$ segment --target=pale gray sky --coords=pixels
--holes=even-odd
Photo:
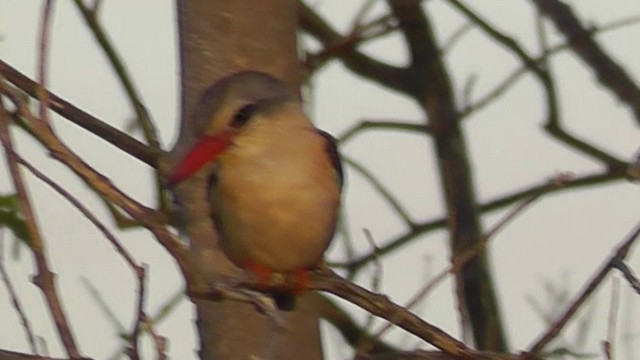
[[[640,194],[635,184],[623,183],[549,196],[540,201],[494,239],[490,251],[511,344],[516,350],[526,347],[546,324],[524,298],[529,294],[543,302],[546,280],[575,293],[621,238],[639,220]],[[30,185],[40,221],[49,242],[50,257],[59,279],[64,301],[82,349],[89,357],[106,358],[118,345],[114,330],[79,283],[82,276],[89,278],[128,329],[132,320],[135,284],[132,275],[101,235],[53,191],[31,178]],[[483,201],[527,185],[541,182],[559,172],[591,173],[599,166],[551,140],[540,127],[544,109],[539,84],[527,75],[502,99],[466,121],[465,127],[479,196]],[[176,131],[177,74],[173,1],[103,1],[102,22],[126,63],[143,98],[160,129],[164,147],[171,147]],[[51,44],[51,88],[59,95],[115,126],[124,126],[132,114],[116,79],[70,1],[57,1]],[[400,133],[369,132],[348,142],[341,151],[365,164],[384,182],[410,211],[416,222],[441,216],[443,208],[430,141],[420,136]],[[553,66],[558,78],[563,118],[573,131],[623,159],[630,159],[639,147],[640,133],[630,114],[611,94],[594,86],[592,73],[568,52],[554,57]],[[309,109],[318,126],[338,135],[359,119],[396,119],[423,122],[414,103],[351,75],[337,62],[327,66],[315,77]],[[385,259],[382,290],[398,302],[406,301],[429,277],[447,265],[446,235],[438,231]],[[514,57],[486,39],[480,31],[472,30],[446,55],[458,95],[470,75],[478,76],[472,99],[478,98],[519,66]],[[54,124],[61,137],[124,190],[153,205],[149,170],[95,137],[59,118]],[[41,1],[0,0],[0,58],[33,77],[38,23]],[[401,223],[365,180],[351,170],[345,196],[348,225],[358,250],[370,250],[360,230],[366,227],[380,243],[405,231]],[[168,256],[144,231],[133,231],[118,235],[140,261],[150,265],[148,312],[152,313],[181,286],[180,278]],[[518,38],[529,52],[538,54],[531,7],[527,1],[480,0],[470,3],[500,29]],[[38,290],[26,280],[33,273],[30,256],[23,250],[21,259],[6,264],[37,333],[45,337],[51,354],[61,354]],[[100,202],[67,169],[48,159],[41,147],[16,130],[20,151],[55,179],[75,190],[94,212],[108,219]],[[195,341],[191,303],[185,302],[157,329],[170,340],[170,355],[176,359],[194,358]],[[631,26],[599,36],[600,42],[636,79],[640,79],[639,26]],[[571,2],[581,15],[598,25],[640,13],[640,7],[632,0],[607,1],[585,0]],[[446,283],[417,308],[421,316],[459,336],[450,283]],[[4,291],[0,286],[0,317],[7,326],[0,326],[0,348],[26,351],[27,345]],[[427,2],[439,39],[447,39],[465,20],[441,0]],[[341,30],[346,30],[361,1],[324,0],[311,2]],[[599,352],[599,341],[605,338],[610,286],[603,286],[592,313],[596,321],[586,351]],[[399,65],[407,60],[399,36],[389,36],[366,47],[367,52]],[[624,320],[638,316],[638,300],[623,282],[619,340],[629,326]],[[329,359],[350,357],[334,334],[327,336]],[[414,347],[422,344],[400,331],[393,331],[386,337]],[[345,258],[338,238],[327,257],[335,261]],[[6,171],[0,169],[0,193],[11,192]],[[504,212],[483,218],[488,228]],[[357,281],[368,286],[370,270]],[[640,347],[634,336],[631,340],[637,352]],[[552,44],[561,40],[551,31]],[[637,255],[629,264],[638,264]],[[366,314],[356,310],[362,320]]]

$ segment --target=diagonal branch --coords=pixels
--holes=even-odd
[[[410,78],[410,73],[405,69],[389,65],[371,58],[351,47],[344,47],[342,51],[336,54],[336,57],[340,59],[350,70],[359,75],[392,89],[406,94],[410,92],[408,86]],[[314,11],[300,0],[298,6],[299,19],[301,28],[319,41],[326,47],[330,47],[335,45],[344,41],[344,37],[336,31],[323,19]]]
[[[133,83],[131,75],[128,72],[124,64],[98,20],[97,13],[84,4],[84,0],[74,0],[75,3],[83,18],[92,32],[97,42],[104,51],[108,59],[115,71],[122,85],[134,111],[137,119],[147,142],[152,149],[160,150],[160,145],[156,128]]]
[[[22,306],[22,304],[5,268],[4,263],[4,243],[2,233],[0,233],[0,278],[3,282],[12,305],[19,319],[25,334],[32,353],[37,354],[37,348],[35,340],[35,336],[26,314]]]
[[[153,149],[97,118],[76,107],[72,104],[50,92],[47,92],[50,109],[83,128],[96,135],[141,161],[153,167],[157,167],[157,160],[161,152]],[[0,59],[0,74],[19,89],[27,93],[32,97],[37,98],[40,85],[27,77]]]
[[[483,214],[500,209],[532,196],[539,192],[543,189],[547,188],[549,194],[557,192],[561,192],[599,185],[607,184],[614,181],[618,181],[625,178],[625,173],[623,171],[616,173],[606,172],[586,175],[569,181],[561,187],[548,187],[547,183],[537,184],[503,195],[479,205],[479,209]],[[383,256],[399,249],[421,236],[435,230],[443,228],[447,223],[447,218],[441,217],[417,224],[409,231],[393,239],[378,247],[376,256]],[[332,265],[343,267],[353,271],[358,271],[374,259],[374,254],[365,254],[346,263]]]
[[[41,290],[46,301],[51,315],[54,321],[60,340],[63,344],[68,356],[75,358],[81,357],[57,291],[54,275],[51,271],[48,263],[44,241],[41,236],[29,198],[27,189],[21,174],[9,130],[9,118],[0,97],[0,140],[3,146],[13,182],[17,194],[21,213],[25,219],[30,240],[31,249],[35,260],[37,272],[33,279],[33,283]],[[50,130],[47,124],[39,120],[41,126]]]
[[[527,355],[534,356],[538,354],[558,335],[568,322],[584,303],[589,299],[591,294],[595,291],[604,280],[610,271],[615,268],[615,263],[624,260],[627,256],[631,248],[640,236],[640,224],[638,224],[629,234],[612,254],[594,275],[591,280],[576,297],[569,307],[561,315],[529,348]]]
[[[153,234],[161,245],[173,256],[183,273],[188,284],[196,285],[199,280],[196,273],[192,270],[192,265],[188,256],[188,252],[184,244],[166,228],[167,219],[163,214],[138,202],[113,185],[110,180],[90,166],[64,144],[45,123],[31,114],[27,106],[19,96],[0,82],[0,92],[13,101],[19,115],[25,119],[29,130],[43,146],[47,148],[53,158],[67,166],[89,186],[104,198],[119,207],[145,227]]]
[[[613,93],[633,111],[637,122],[640,123],[640,88],[633,80],[629,73],[606,53],[593,37],[591,31],[584,28],[578,18],[567,4],[557,0],[532,0],[535,6],[553,22],[556,27],[567,39],[574,53],[588,65],[594,72],[599,82]]]

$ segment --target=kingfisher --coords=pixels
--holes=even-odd
[[[168,185],[174,186],[200,171],[207,171],[211,216],[220,235],[220,245],[227,257],[239,267],[252,271],[262,278],[274,272],[296,274],[301,277],[320,263],[335,231],[343,181],[343,172],[334,137],[316,128],[305,114],[299,97],[288,89],[284,83],[267,73],[255,71],[243,71],[223,78],[205,90],[194,112],[194,125],[199,136],[168,177]],[[275,291],[271,294],[280,310],[293,310],[295,302],[295,294]]]

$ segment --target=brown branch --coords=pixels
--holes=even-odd
[[[349,128],[337,137],[338,141],[343,144],[351,140],[356,135],[365,131],[371,130],[402,131],[416,134],[429,134],[430,132],[429,127],[424,124],[413,123],[393,121],[365,120],[362,120],[355,125]]]
[[[460,114],[460,119],[466,118],[490,104],[506,92],[510,88],[517,83],[517,81],[530,71],[531,67],[524,64],[508,75],[491,90],[487,91],[480,99],[471,104],[469,104],[463,108]],[[594,35],[600,34],[627,26],[635,25],[640,21],[640,17],[635,16],[612,22],[594,29],[592,31]],[[541,55],[532,59],[539,66],[543,64],[547,58],[569,48],[567,41],[544,49]]]
[[[556,83],[552,72],[548,57],[542,57],[541,64],[542,70],[546,75],[546,85],[547,119],[544,128],[551,136],[573,149],[600,162],[613,172],[617,172],[624,171],[627,167],[626,163],[618,159],[614,156],[580,139],[566,131],[562,125],[560,112],[558,111],[559,107]],[[544,53],[548,52],[549,45],[544,27],[539,15],[537,25],[537,32],[540,43]]]
[[[396,351],[387,353],[373,354],[358,354],[353,360],[457,360],[460,358],[440,352],[423,350],[415,350],[413,351]],[[516,355],[500,353],[486,352],[478,351],[476,360],[516,360],[521,358]]]
[[[117,75],[121,83],[131,105],[136,115],[136,117],[146,141],[151,148],[156,151],[160,149],[160,144],[158,138],[157,130],[133,83],[131,76],[128,72],[124,64],[98,20],[97,13],[84,4],[84,0],[75,0],[74,2],[79,10],[84,20],[94,36],[97,42],[103,50]]]
[[[631,248],[640,236],[640,222],[623,241],[613,253],[605,262],[583,289],[576,297],[562,314],[529,348],[526,356],[537,356],[562,330],[565,326],[573,317],[580,307],[589,299],[591,295],[600,285],[612,269],[615,269],[615,262],[624,260],[627,256]]]
[[[327,292],[344,299],[372,314],[392,322],[401,328],[438,348],[447,354],[463,359],[485,359],[476,352],[437,327],[425,321],[409,311],[389,300],[386,296],[374,293],[346,280],[327,268],[322,268],[310,273],[307,288]],[[246,271],[242,276],[228,277],[222,276],[215,283],[209,284],[204,292],[190,292],[191,297],[216,301],[225,298],[241,298],[237,295],[246,296],[243,289],[249,289],[260,292],[276,289],[290,291],[300,285],[295,275],[283,274],[279,276],[273,276],[267,282]]]
[[[34,256],[37,273],[33,278],[33,282],[41,291],[47,303],[50,314],[54,321],[60,340],[63,344],[68,356],[73,357],[81,357],[60,300],[55,283],[55,277],[49,267],[44,242],[40,234],[29,198],[27,189],[21,174],[9,131],[9,118],[0,97],[0,139],[2,143],[12,179],[17,194],[21,213],[25,220],[30,240],[31,249]],[[42,127],[50,129],[46,123],[38,120]]]
[[[119,254],[134,272],[140,267],[136,264],[131,255],[124,247],[111,231],[85,206],[72,194],[32,165],[22,157],[16,153],[16,157],[17,161],[39,179],[45,183],[58,193],[70,203],[98,229],[102,232],[105,238],[109,241]]]
[[[144,285],[145,275],[145,269],[134,261],[132,256],[102,222],[101,222],[74,196],[37,169],[21,157],[16,154],[17,161],[28,169],[31,173],[51,187],[73,205],[77,209],[95,226],[100,230],[132,270],[136,276],[138,284],[138,297],[136,310],[137,318],[134,324],[134,329],[130,338],[131,347],[128,349],[127,353],[131,359],[139,359],[138,339],[140,333],[140,329],[146,317],[143,310],[145,289]]]
[[[139,338],[142,326],[146,323],[147,317],[144,311],[145,293],[146,295],[145,286],[146,270],[144,266],[136,268],[138,271],[136,272],[138,285],[138,289],[137,304],[135,308],[136,312],[136,320],[134,321],[133,330],[131,333],[130,342],[130,346],[125,351],[131,360],[140,360],[139,342]]]
[[[5,350],[0,350],[0,360],[94,360],[90,358],[80,357],[75,357],[72,359],[68,358],[62,359],[64,358],[56,358],[47,356],[43,356],[33,355],[21,353]]]
[[[599,82],[613,93],[634,112],[636,120],[640,123],[640,88],[622,66],[609,56],[592,36],[592,32],[584,28],[578,18],[567,4],[557,0],[532,0],[536,7],[552,21],[556,27],[567,39],[574,53],[586,63],[594,72]]]
[[[472,172],[464,134],[458,119],[458,111],[452,87],[451,78],[440,52],[431,21],[419,0],[388,0],[387,4],[396,18],[412,55],[411,66],[411,77],[408,81],[412,96],[424,110],[428,118],[436,155],[443,196],[446,202],[450,243],[453,260],[475,245],[482,238],[482,233]],[[456,274],[456,291],[463,331],[472,328],[476,347],[483,350],[504,351],[507,346],[501,321],[499,305],[493,285],[493,280],[486,253],[482,252],[464,266],[462,272]]]
[[[156,360],[167,360],[166,349],[167,342],[165,337],[159,335],[155,329],[154,325],[152,320],[145,315],[143,318],[144,326],[145,330],[150,334],[153,340],[155,346],[156,352]]]
[[[321,317],[334,327],[342,336],[345,342],[352,346],[353,348],[357,348],[361,343],[371,343],[369,353],[376,353],[397,351],[399,350],[385,343],[378,339],[374,339],[366,331],[366,329],[358,325],[351,315],[326,296],[319,296],[319,310]]]
[[[26,336],[32,353],[36,354],[38,353],[34,334],[29,321],[23,309],[17,293],[15,290],[4,265],[4,240],[2,235],[0,232],[0,277],[6,288],[13,307],[20,320],[21,324]]]
[[[355,73],[380,84],[384,86],[406,94],[410,93],[408,86],[410,77],[410,73],[405,69],[389,65],[371,58],[351,47],[343,47],[344,51],[337,52],[335,56],[343,62],[345,66]],[[344,43],[344,37],[337,32],[315,12],[300,0],[298,6],[299,19],[302,30],[318,40],[326,47],[332,47],[340,43]]]
[[[637,294],[640,294],[640,280],[635,276],[633,272],[626,264],[622,259],[617,258],[612,261],[612,266],[619,270],[627,281]]]
[[[72,104],[50,92],[47,92],[50,109],[79,126],[85,129],[141,161],[155,168],[157,167],[157,161],[161,152],[153,149],[97,118],[76,107]],[[0,74],[18,88],[33,97],[38,99],[39,84],[33,81],[0,59]]]
[[[439,284],[445,279],[447,275],[459,273],[468,262],[472,260],[487,247],[488,242],[502,229],[542,196],[548,192],[545,188],[518,204],[504,216],[490,229],[483,235],[481,240],[474,247],[469,249],[463,254],[453,260],[453,264],[448,268],[442,271],[431,280],[404,305],[405,309],[410,310],[419,302],[423,299]],[[564,186],[570,178],[565,175],[560,175],[547,183],[547,188],[555,188]],[[384,326],[370,338],[372,339],[379,339],[391,326],[392,322]]]
[[[188,251],[182,242],[169,232],[166,226],[167,218],[161,213],[143,205],[127,195],[111,183],[111,181],[86,163],[63,143],[59,139],[48,126],[31,114],[25,102],[16,94],[6,87],[1,87],[4,83],[0,82],[0,93],[3,93],[13,101],[18,113],[26,120],[29,129],[39,142],[47,148],[53,158],[67,166],[89,186],[103,197],[119,207],[150,231],[158,241],[175,259],[189,285],[198,286],[198,274],[191,270],[191,262],[188,255]]]
[[[619,308],[619,304],[620,300],[619,297],[620,293],[619,282],[617,278],[614,278],[612,282],[612,287],[611,291],[610,304],[609,314],[607,324],[607,332],[606,339],[602,343],[603,351],[605,355],[605,360],[614,360],[615,343],[616,331]]]
[[[500,209],[532,196],[541,190],[547,188],[548,193],[562,192],[575,189],[605,184],[626,178],[624,172],[615,173],[607,172],[603,172],[575,178],[567,183],[562,187],[557,187],[549,188],[546,182],[529,186],[523,189],[514,191],[513,193],[503,195],[479,205],[479,209],[483,214]],[[378,254],[382,256],[397,250],[421,236],[432,231],[443,228],[447,223],[447,218],[441,217],[417,224],[407,232],[393,239],[378,247]],[[345,263],[333,264],[335,266],[343,267],[355,272],[361,269],[373,259],[373,254],[366,254]]]
[[[408,212],[385,185],[378,180],[373,173],[372,173],[357,161],[347,156],[342,155],[342,159],[344,163],[352,168],[368,181],[375,191],[386,201],[397,216],[401,218],[405,225],[411,228],[415,226],[414,222],[411,218]]]
[[[43,6],[40,36],[40,42],[38,60],[38,82],[40,86],[38,93],[38,99],[40,103],[39,110],[40,118],[49,124],[50,122],[48,115],[49,100],[48,93],[43,89],[46,89],[48,82],[49,36],[50,32],[52,11],[53,11],[54,0],[46,0]]]

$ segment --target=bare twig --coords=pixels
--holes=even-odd
[[[71,360],[68,358],[53,358],[55,357],[33,355],[4,350],[0,350],[0,359],[5,360]],[[92,360],[94,359],[82,357],[77,358],[73,358],[73,360]]]
[[[640,280],[634,275],[632,270],[627,266],[623,260],[619,258],[612,259],[612,266],[620,271],[623,275],[629,284],[634,290],[638,294],[640,294]]]
[[[2,235],[0,232],[0,276],[7,290],[7,293],[11,301],[13,307],[20,320],[21,324],[26,336],[32,353],[34,354],[38,354],[37,347],[35,341],[35,337],[29,321],[23,309],[19,298],[14,288],[4,265],[4,240]]]
[[[33,279],[34,284],[40,288],[47,303],[50,313],[53,318],[60,339],[69,357],[81,357],[60,300],[55,283],[55,278],[49,267],[44,242],[40,235],[29,199],[27,190],[18,165],[9,131],[7,114],[1,100],[0,103],[0,139],[4,148],[14,186],[17,194],[21,212],[24,218],[31,241],[31,249],[36,263],[37,273]],[[46,123],[43,127],[50,130]],[[39,120],[38,123],[44,124]]]
[[[154,341],[156,352],[156,360],[163,360],[167,359],[166,350],[167,339],[164,337],[159,335],[155,329],[153,321],[146,316],[144,316],[143,320],[144,324],[144,328],[151,336]]]
[[[467,250],[468,251],[452,261],[452,265],[438,274],[410,299],[404,306],[407,310],[412,309],[415,305],[423,299],[438,285],[445,279],[447,275],[459,272],[463,267],[467,263],[485,249],[488,243],[495,235],[499,231],[514,219],[543,195],[548,192],[542,189],[538,193],[533,195],[519,204],[510,211],[502,218],[490,229],[486,232],[476,246]],[[559,187],[566,183],[568,179],[568,175],[560,175],[548,182],[548,187]],[[393,321],[391,321],[374,334],[370,339],[379,339],[387,331],[391,328]],[[365,347],[362,351],[366,352],[369,350]]]
[[[340,136],[337,137],[338,141],[343,144],[349,141],[357,135],[365,131],[372,130],[398,131],[421,134],[429,134],[430,132],[429,126],[425,124],[412,123],[397,121],[362,120],[352,127],[343,132]]]
[[[141,327],[146,323],[147,317],[144,311],[145,293],[146,295],[145,286],[145,280],[146,268],[144,265],[141,267],[137,267],[138,292],[136,310],[136,317],[130,339],[130,347],[125,350],[131,360],[140,360],[139,343],[139,336],[141,332]]]
[[[109,125],[105,122],[91,115],[76,107],[72,104],[50,92],[46,92],[49,99],[49,108],[72,122],[122,150],[128,154],[155,168],[157,167],[157,161],[161,152],[151,148],[123,132]],[[0,74],[18,88],[33,97],[37,98],[40,85],[27,77],[0,59]],[[0,92],[8,90],[6,86],[0,85]]]
[[[336,57],[342,61],[349,69],[360,75],[368,78],[382,85],[406,94],[410,93],[409,81],[411,78],[411,73],[405,69],[393,66],[376,60],[369,57],[349,46],[344,48],[345,51],[336,52]],[[301,28],[319,41],[326,47],[332,47],[344,42],[344,37],[336,31],[314,11],[300,0],[298,6]]]
[[[102,232],[105,237],[112,245],[129,266],[135,271],[139,266],[134,262],[133,258],[111,231],[85,206],[72,194],[36,168],[22,157],[16,153],[16,157],[17,161],[39,179],[48,185],[57,192],[70,203],[97,228]]]
[[[368,180],[373,188],[384,198],[394,211],[403,221],[407,227],[412,228],[416,225],[415,224],[409,215],[409,214],[387,187],[382,184],[371,172],[354,160],[348,157],[344,156],[342,158],[344,162],[350,166]]]
[[[133,83],[132,79],[120,57],[99,22],[96,13],[85,4],[83,0],[73,0],[79,10],[88,26],[91,30],[97,42],[104,51],[108,59],[115,71],[125,91],[133,109],[136,114],[136,118],[142,129],[146,140],[150,147],[155,150],[160,150],[160,145],[156,128]]]
[[[369,344],[370,353],[394,352],[399,350],[377,339],[372,339],[364,327],[361,327],[354,319],[351,314],[333,301],[327,296],[319,296],[319,311],[323,319],[333,325],[342,336],[345,341],[354,348],[358,348],[362,343]]]
[[[549,187],[547,182],[540,184],[534,184],[508,194],[501,195],[478,206],[482,213],[494,211],[500,209],[528,198],[534,195],[543,189],[551,193],[592,186],[599,184],[606,184],[618,180],[624,179],[625,172],[611,172],[607,171],[602,173],[597,173],[576,177],[561,187]],[[446,224],[447,218],[441,217],[415,224],[415,226],[407,232],[379,246],[378,253],[382,256],[397,250],[414,240],[427,233],[443,228]],[[346,268],[354,272],[359,270],[373,259],[372,254],[365,254],[346,263],[338,263],[332,265]]]
[[[33,116],[23,100],[0,82],[0,93],[6,94],[14,103],[20,116],[27,120],[27,125],[32,133],[49,151],[52,157],[67,166],[87,184],[100,195],[120,208],[150,231],[158,241],[174,258],[181,269],[189,286],[204,286],[198,273],[191,269],[192,265],[185,245],[166,228],[167,218],[160,212],[143,205],[123,192],[115,186],[103,175],[91,167],[65,145],[51,130],[48,126],[43,125],[41,121]]]
[[[636,121],[640,122],[640,88],[622,66],[609,56],[592,36],[591,32],[583,27],[579,19],[567,4],[557,0],[532,0],[536,7],[551,20],[559,31],[565,35],[574,53],[586,63],[594,72],[599,82],[613,93],[624,103],[631,108],[635,115]]]
[[[346,300],[374,315],[393,322],[399,327],[440,349],[447,354],[463,359],[486,359],[439,328],[425,321],[409,311],[389,300],[386,296],[374,293],[344,279],[328,268],[324,267],[311,272],[308,285],[308,289],[315,289],[330,293]],[[224,297],[233,296],[238,293],[238,289],[252,289],[258,291],[263,291],[275,289],[292,290],[297,286],[297,278],[283,274],[280,276],[272,276],[266,283],[254,276],[245,276],[219,280],[212,284],[208,284],[207,291],[200,293],[190,293],[192,297],[211,300],[217,300]]]
[[[383,268],[379,258],[376,256],[377,252],[377,247],[371,233],[368,229],[363,229],[364,235],[367,241],[373,249],[374,259],[373,263],[374,271],[371,282],[371,288],[374,292],[378,293],[379,291],[383,273]],[[364,328],[367,332],[371,328],[374,322],[375,317],[371,314],[367,314],[367,318],[365,322]],[[358,352],[361,352],[361,347],[368,343],[361,342],[361,344],[358,348]]]
[[[531,68],[524,64],[508,75],[492,89],[488,91],[481,97],[472,104],[469,104],[463,108],[460,114],[460,119],[466,118],[487,106],[504,94],[509,89],[516,84],[519,79],[529,72]],[[637,25],[640,21],[640,17],[633,16],[606,24],[593,29],[592,31],[594,35],[600,34],[632,25]],[[567,41],[553,46],[546,47],[541,54],[533,59],[534,63],[542,65],[546,59],[569,48]]]
[[[48,115],[48,108],[49,98],[46,89],[48,82],[49,37],[51,25],[51,19],[55,0],[46,0],[43,6],[40,34],[40,38],[38,70],[38,82],[40,85],[38,93],[40,118],[50,125],[50,121]]]
[[[605,341],[603,341],[603,348],[606,360],[611,360],[615,359],[614,353],[615,349],[615,341],[617,322],[617,318],[619,306],[619,296],[620,292],[618,279],[614,278],[612,282],[610,305],[609,315],[607,325],[607,337]]]
[[[561,331],[568,322],[591,295],[600,285],[614,266],[614,262],[618,259],[622,260],[626,258],[630,250],[640,235],[640,222],[630,233],[601,267],[583,289],[575,298],[559,318],[529,347],[528,356],[537,356]]]

